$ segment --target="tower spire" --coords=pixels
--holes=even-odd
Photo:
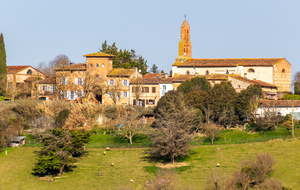
[[[191,50],[190,33],[190,27],[187,21],[185,20],[184,20],[181,26],[181,38],[179,44],[179,53],[177,59],[176,57],[176,62],[184,62],[186,60],[191,58]],[[186,16],[185,14],[185,18],[186,20]]]

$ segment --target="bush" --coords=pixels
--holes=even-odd
[[[64,110],[62,110],[58,115],[56,118],[55,122],[56,126],[60,128],[64,126],[65,124],[66,119],[69,117],[70,111],[71,110],[66,109]]]
[[[146,184],[146,190],[156,190],[165,189],[163,190],[171,189],[175,189],[175,185],[177,176],[177,174],[169,170],[165,171],[159,171],[156,175],[156,177]]]

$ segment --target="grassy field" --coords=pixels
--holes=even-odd
[[[46,180],[42,180],[38,177],[32,175],[31,170],[37,160],[34,152],[40,148],[28,147],[19,147],[21,148],[9,149],[8,155],[0,154],[0,189],[109,189],[118,189],[118,185],[130,187],[134,189],[142,189],[146,181],[152,178],[157,169],[156,163],[147,159],[146,148],[125,149],[115,148],[103,155],[104,149],[88,148],[88,154],[79,160],[74,170],[60,176],[50,183]],[[220,170],[226,175],[238,168],[241,161],[259,153],[270,153],[276,161],[273,177],[283,182],[286,187],[290,187],[294,190],[300,189],[300,140],[296,139],[294,140],[274,140],[270,142],[205,146],[198,146],[191,149],[191,155],[183,161],[189,165],[177,169],[178,175],[177,184],[180,190],[184,187],[192,187],[195,189],[204,189],[207,177],[213,168]],[[221,163],[221,167],[216,168],[217,163]],[[129,183],[132,178],[135,183]],[[222,149],[216,152],[217,147]],[[110,166],[111,162],[116,165]]]

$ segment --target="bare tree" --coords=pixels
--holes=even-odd
[[[121,85],[122,81],[121,83],[122,80],[118,78],[114,78],[114,79],[109,80],[110,84],[108,84],[107,90],[109,94],[109,96],[112,100],[115,105],[116,105],[117,101],[120,100],[122,88],[122,83]]]
[[[132,91],[133,95],[136,100],[137,101],[138,101],[144,92],[143,82],[142,80],[144,79],[140,78],[136,78],[132,86]]]
[[[219,127],[215,124],[205,124],[203,128],[204,133],[211,139],[211,143],[213,146],[214,141],[219,134],[220,136],[221,131]]]
[[[143,126],[141,119],[140,121],[140,115],[137,110],[126,110],[124,114],[120,115],[118,120],[123,127],[122,126],[121,132],[120,134],[128,139],[130,144],[132,144],[132,140],[133,136],[138,134],[142,132],[144,128],[144,124]]]
[[[249,115],[255,124],[256,122],[256,118],[257,120],[256,113],[256,112],[259,106],[259,102],[260,102],[259,96],[255,95],[254,96],[250,98],[249,103],[249,109],[246,110],[248,117]]]
[[[63,68],[69,66],[71,62],[68,56],[67,56],[63,54],[59,54],[61,55],[57,55],[54,59],[47,63],[46,62],[42,62],[38,63],[37,69],[43,73],[44,73],[46,77],[55,77],[56,69],[61,68]]]

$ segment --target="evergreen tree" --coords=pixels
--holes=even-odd
[[[122,68],[129,69],[135,67],[137,67],[139,71],[140,70],[143,75],[147,73],[147,67],[148,69],[147,62],[142,56],[140,56],[136,55],[134,50],[121,50],[123,49],[118,50],[116,43],[111,44],[113,45],[108,45],[106,40],[103,44],[102,42],[102,48],[98,51],[105,53],[115,55],[115,56],[113,59],[113,68]]]
[[[3,33],[1,33],[0,36],[0,74],[6,74],[7,72],[6,57],[5,45],[4,42]]]
[[[150,72],[154,73],[158,73],[158,68],[154,63],[152,67],[151,66]]]

